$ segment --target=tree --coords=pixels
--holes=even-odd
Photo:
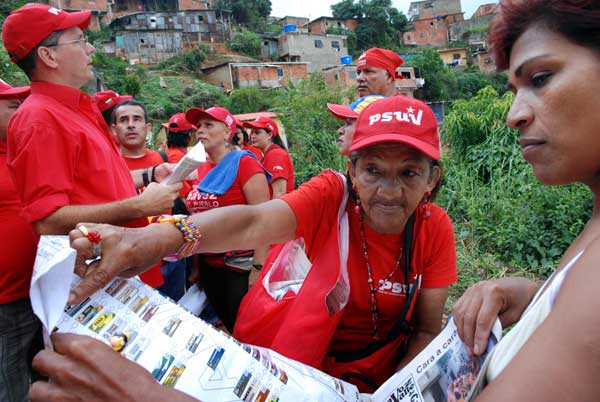
[[[244,24],[255,30],[264,30],[266,26],[266,19],[271,13],[271,0],[218,0],[216,7],[219,10],[227,10],[232,12],[234,18],[237,23]]]
[[[424,48],[422,54],[406,63],[407,66],[411,66],[420,70],[421,77],[425,79],[425,84],[421,91],[419,98],[430,101],[449,100],[453,98],[458,86],[457,79],[453,71],[445,66],[438,52],[434,49],[428,48]]]
[[[231,41],[228,42],[228,46],[235,51],[254,58],[260,58],[261,52],[261,47],[262,41],[260,36],[254,32],[250,31],[244,31],[234,36]]]
[[[356,3],[352,0],[344,0],[331,6],[332,14],[334,18],[345,19],[355,18],[359,22],[356,32],[356,36],[357,46],[353,54],[357,54],[364,50],[374,46],[386,48],[394,48],[399,44],[398,35],[405,30],[407,20],[403,13],[397,10],[392,4],[391,0],[360,0]]]

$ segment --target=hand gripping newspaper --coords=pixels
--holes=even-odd
[[[78,305],[65,307],[69,289],[81,280],[74,273],[75,250],[71,249],[67,236],[41,236],[31,286],[32,307],[48,332],[67,332],[91,336],[109,345],[150,372],[161,385],[177,389],[205,402],[220,401],[271,402],[281,401],[366,402],[445,402],[468,401],[485,359],[501,335],[500,323],[496,322],[486,353],[480,357],[470,356],[458,336],[454,322],[450,319],[444,330],[412,361],[388,380],[373,394],[360,394],[355,386],[265,348],[240,343],[229,335],[216,329],[135,278],[117,278]]]

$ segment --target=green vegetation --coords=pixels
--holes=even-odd
[[[504,265],[542,276],[548,275],[557,263],[560,256],[589,218],[592,208],[592,197],[588,189],[580,185],[562,186],[542,186],[534,177],[531,168],[520,155],[520,148],[517,143],[517,133],[506,126],[505,119],[513,97],[510,92],[500,97],[492,87],[486,87],[470,100],[455,101],[443,124],[443,139],[449,150],[445,162],[447,174],[446,182],[439,201],[447,210],[454,222],[458,243],[474,249],[479,253],[490,253]]]
[[[255,58],[260,58],[261,54],[261,48],[262,40],[260,36],[254,32],[250,31],[245,31],[237,34],[227,43],[230,48],[235,51],[242,54]]]
[[[407,22],[406,16],[395,8],[392,4],[391,0],[360,0],[356,2],[353,0],[343,0],[331,6],[333,18],[348,19],[354,18],[358,20],[358,25],[356,31],[356,47],[349,47],[349,52],[357,57],[362,51],[374,46],[392,49],[398,47],[398,33],[405,30]]]
[[[206,59],[207,55],[214,53],[211,48],[206,45],[198,43],[193,45],[191,49],[185,51],[181,54],[159,63],[152,69],[158,71],[180,73],[182,72],[190,74],[196,77],[200,77],[202,73],[200,69],[202,64]]]
[[[255,31],[265,31],[266,25],[267,27],[266,19],[271,13],[271,0],[217,0],[216,7],[218,10],[231,11],[234,19],[237,23],[245,25]]]

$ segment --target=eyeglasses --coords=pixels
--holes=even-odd
[[[76,43],[80,45],[81,47],[85,48],[85,47],[89,42],[88,43],[88,38],[89,37],[85,36],[82,38],[65,42],[61,43],[54,44],[46,46],[47,47],[53,47],[70,44]]]

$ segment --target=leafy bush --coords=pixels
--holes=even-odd
[[[247,87],[236,90],[233,91],[228,98],[227,107],[232,114],[250,113],[260,111],[268,111],[274,108],[276,105],[277,98],[281,95],[282,90],[278,89],[261,89],[254,87]]]
[[[142,81],[145,77],[145,70],[142,66],[130,67],[128,63],[116,57],[111,57],[98,50],[93,57],[93,65],[97,73],[103,78],[104,82],[108,88],[122,94],[127,94],[135,97],[140,93],[142,86]]]
[[[193,46],[190,50],[161,62],[154,67],[153,70],[164,71],[170,71],[178,73],[185,72],[189,73],[197,77],[201,76],[201,65],[206,59],[207,55],[214,52],[206,45],[198,43]]]
[[[506,126],[504,122],[512,100],[512,93],[499,98],[493,88],[489,87],[480,91],[474,99],[455,102],[445,120],[442,132],[444,140],[449,149],[446,161],[446,183],[437,201],[448,211],[453,220],[458,241],[468,245],[474,243],[481,252],[491,253],[503,263],[539,275],[546,275],[553,269],[562,253],[582,229],[592,210],[592,199],[589,190],[581,185],[543,187],[535,178],[530,167],[523,159],[517,141],[517,133]]]
[[[261,46],[262,42],[261,37],[257,34],[251,31],[244,31],[234,36],[231,41],[228,41],[228,46],[233,50],[239,53],[255,58],[260,58],[261,54]]]

